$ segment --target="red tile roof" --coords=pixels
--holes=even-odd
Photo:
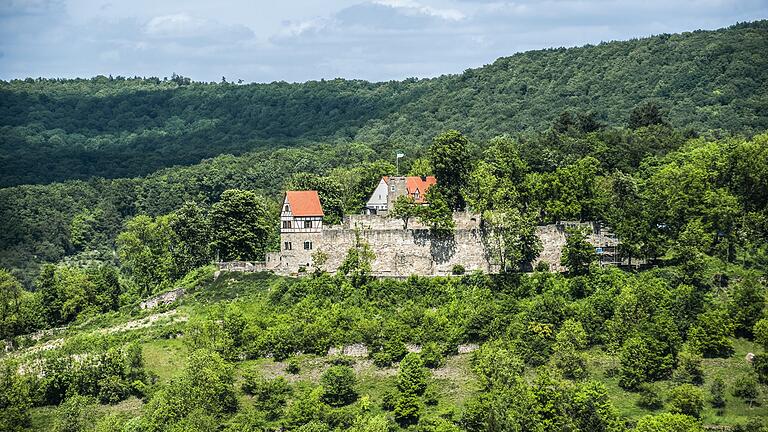
[[[419,199],[416,200],[417,203],[421,203],[425,202],[424,197],[427,191],[431,186],[436,184],[436,178],[433,176],[419,177],[421,176],[405,176],[407,193],[413,195],[418,189],[419,193]],[[389,176],[384,176],[383,178],[386,183],[389,183]]]
[[[286,191],[286,198],[290,206],[291,212],[293,216],[305,217],[310,216],[324,216],[318,193],[317,191],[312,190],[310,191]]]

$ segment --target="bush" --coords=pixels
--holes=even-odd
[[[299,360],[295,358],[291,358],[288,362],[287,366],[286,367],[286,371],[291,374],[295,375],[299,373],[301,369]]]
[[[743,399],[751,404],[758,398],[758,390],[757,381],[753,375],[743,375],[736,379],[732,392],[733,396]]]
[[[57,410],[56,420],[53,427],[53,432],[79,432],[91,427],[94,423],[95,405],[95,400],[90,397],[75,395],[68,398],[61,404]]]
[[[760,343],[764,350],[768,351],[768,318],[763,318],[756,322],[753,328],[753,334],[756,342]]]
[[[381,408],[386,411],[393,411],[397,400],[397,392],[390,390],[386,390],[382,396]]]
[[[701,356],[688,352],[681,352],[678,358],[678,366],[673,374],[673,380],[680,383],[688,383],[698,385],[704,384],[704,373],[702,367],[702,360]]]
[[[459,264],[456,264],[452,266],[451,273],[454,275],[464,275],[466,271],[464,266]]]
[[[429,406],[435,406],[438,404],[439,400],[438,392],[434,386],[428,386],[423,395],[424,403]]]
[[[290,384],[282,377],[278,377],[270,380],[266,379],[254,368],[244,373],[244,381],[242,385],[243,392],[254,397],[254,405],[259,409],[266,412],[269,420],[276,420],[282,413],[282,408],[284,407],[291,392]]]
[[[660,394],[658,389],[655,385],[651,384],[642,384],[639,389],[639,397],[637,405],[643,408],[651,410],[655,410],[660,409],[663,405],[663,401]]]
[[[768,384],[768,354],[756,354],[752,361],[752,365],[757,375],[757,381],[763,384]]]
[[[12,432],[25,430],[28,425],[30,420],[29,409],[31,405],[30,390],[27,382],[23,380],[16,370],[15,365],[7,361],[0,365],[0,399],[0,430]]]
[[[420,416],[421,408],[421,404],[419,398],[413,394],[401,394],[396,401],[393,413],[396,422],[402,427],[406,427],[417,423]]]
[[[704,407],[704,393],[698,388],[689,384],[683,384],[673,389],[670,395],[669,402],[669,409],[671,413],[682,414],[697,418],[699,418]]]
[[[439,368],[445,363],[445,359],[438,345],[433,342],[425,344],[420,354],[422,359],[425,366],[431,369]]]
[[[322,400],[332,406],[336,407],[346,405],[355,401],[358,395],[355,389],[357,382],[354,372],[349,366],[333,366],[324,372],[321,378],[321,382],[323,390]]]
[[[647,416],[640,419],[635,427],[634,432],[702,432],[703,430],[695,418],[681,414],[676,414],[664,413],[659,415]]]
[[[410,353],[401,361],[397,381],[397,387],[401,394],[405,394],[422,395],[426,389],[427,385],[427,380],[429,376],[429,371],[425,368],[420,356],[415,353]]]
[[[125,399],[130,392],[130,387],[124,380],[117,376],[113,375],[102,379],[98,382],[99,389],[98,396],[99,401],[104,404],[115,404]]]
[[[720,378],[715,378],[712,382],[710,386],[710,394],[711,396],[710,401],[711,405],[715,408],[721,408],[725,407],[726,403],[725,396],[725,385],[724,381]]]

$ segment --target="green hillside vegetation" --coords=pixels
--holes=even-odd
[[[7,347],[0,355],[0,430],[93,431],[595,431],[760,431],[768,428],[768,318],[766,276],[768,265],[768,141],[764,77],[766,21],[711,32],[697,32],[573,49],[524,53],[458,76],[380,84],[341,81],[272,85],[198,84],[175,75],[171,81],[106,79],[1,83],[3,184],[58,182],[0,188],[0,335]],[[396,171],[390,159],[394,148],[405,151],[401,173],[437,176],[424,208],[401,199],[394,217],[418,219],[437,236],[453,235],[452,211],[467,209],[480,214],[490,258],[502,271],[492,276],[456,268],[452,277],[371,278],[372,249],[362,240],[350,248],[336,275],[317,268],[297,279],[265,273],[216,273],[214,260],[259,260],[278,247],[279,204],[284,189],[318,189],[327,224],[337,224],[345,214],[358,213],[381,176]],[[564,220],[605,222],[622,240],[621,251],[635,266],[602,267],[582,231],[569,230],[561,262],[568,271],[559,275],[531,263],[541,250],[534,226]],[[141,300],[179,287],[187,291],[181,300],[149,310],[140,308]],[[352,345],[361,349],[359,358],[329,354],[329,349]]]
[[[336,276],[318,272],[298,280],[267,275],[221,275],[213,284],[210,263],[216,250],[222,259],[259,259],[276,243],[277,207],[270,199],[250,190],[227,189],[212,204],[187,201],[168,214],[135,216],[116,229],[115,249],[89,250],[108,237],[95,217],[72,219],[83,252],[55,265],[43,265],[28,292],[10,272],[1,271],[2,334],[18,350],[3,358],[6,425],[63,430],[206,430],[219,426],[233,430],[348,430],[517,430],[533,425],[533,430],[654,430],[680,423],[693,432],[705,425],[758,425],[766,407],[768,318],[765,308],[767,135],[756,135],[753,140],[696,138],[679,145],[663,140],[660,149],[676,148],[665,155],[648,154],[638,165],[623,159],[627,171],[607,171],[598,159],[606,135],[679,137],[659,116],[656,123],[633,129],[585,133],[575,126],[547,135],[588,150],[587,155],[549,171],[531,171],[513,139],[494,138],[480,151],[456,130],[437,136],[413,169],[429,168],[439,179],[429,196],[430,208],[415,215],[434,229],[450,234],[450,211],[465,204],[482,214],[487,234],[504,239],[492,258],[504,263],[501,275],[472,274],[453,278],[410,278],[404,281],[370,279],[370,255],[363,244],[352,248]],[[521,273],[540,248],[530,233],[534,224],[564,219],[606,220],[624,238],[624,254],[649,260],[655,267],[638,273],[596,266],[594,250],[579,232],[570,232],[563,260],[569,274]],[[286,178],[285,185],[315,185],[326,208],[347,211],[365,199],[342,186],[352,170],[386,165],[376,161],[330,171],[327,177],[300,173]],[[137,305],[146,295],[184,286],[193,294],[176,307],[151,319]],[[363,342],[369,349],[367,359],[325,358],[330,347]],[[171,194],[180,202],[203,189],[190,178]],[[24,186],[4,191],[86,186],[93,183],[72,182],[66,185]],[[457,356],[459,344],[480,344],[475,354]],[[210,172],[206,164],[162,173]],[[633,112],[635,119],[657,110],[645,104]],[[407,343],[421,345],[421,354],[408,354]],[[751,364],[745,360],[746,352],[757,353]]]
[[[188,165],[223,153],[238,154],[259,149],[301,145],[313,142],[365,142],[381,152],[425,142],[446,129],[460,129],[472,139],[484,141],[501,134],[543,130],[564,110],[595,115],[598,120],[612,126],[627,124],[626,113],[645,100],[657,100],[668,113],[668,120],[677,128],[702,132],[712,129],[749,135],[767,129],[768,61],[764,53],[768,40],[767,21],[757,21],[715,31],[702,31],[574,48],[532,51],[498,59],[493,64],[459,74],[429,79],[371,83],[363,81],[334,80],[293,84],[278,82],[269,84],[197,83],[176,75],[170,79],[109,77],[69,80],[26,79],[0,83],[0,186],[84,179],[94,176],[112,178],[142,176],[171,165]]]
[[[682,414],[689,431],[701,430],[701,425],[755,425],[768,415],[766,371],[757,367],[767,357],[759,343],[732,336],[734,327],[765,328],[765,292],[750,273],[731,266],[724,270],[733,282],[724,291],[711,282],[719,275],[708,272],[702,280],[691,281],[679,266],[637,275],[594,267],[586,276],[570,277],[540,272],[509,277],[411,278],[406,281],[375,280],[357,288],[344,276],[319,275],[299,280],[263,275],[224,274],[211,283],[213,269],[205,269],[189,280],[194,291],[169,311],[138,311],[135,306],[93,317],[43,337],[35,346],[52,345],[50,350],[24,350],[5,359],[4,364],[42,368],[43,377],[33,373],[3,381],[3,394],[21,409],[31,430],[154,430],[209,430],[220,425],[225,430],[316,430],[393,430],[409,426],[417,430],[623,430],[651,422],[669,424],[668,413]],[[363,342],[369,347],[369,358],[325,357],[330,347]],[[470,354],[457,354],[458,344],[481,343],[480,349]],[[127,321],[140,322],[151,314],[162,317],[146,327],[125,325]],[[421,354],[408,354],[406,343],[421,345]],[[753,367],[743,359],[747,352],[759,353]],[[757,393],[740,392],[745,383]],[[765,333],[748,337],[765,342]],[[750,311],[745,320],[741,313],[746,305]]]

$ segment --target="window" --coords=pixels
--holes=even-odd
[[[290,212],[290,209],[288,204],[287,203],[284,207],[284,212]]]
[[[395,192],[396,188],[394,184],[391,186],[391,191],[394,192]]]
[[[307,250],[311,250],[312,248],[312,242],[310,241],[305,241],[304,244],[304,249]]]
[[[284,250],[292,250],[292,243],[290,242],[284,242]]]
[[[282,226],[282,228],[286,229],[290,229],[291,227],[291,221],[283,221]]]
[[[312,228],[312,221],[304,221],[304,228]]]

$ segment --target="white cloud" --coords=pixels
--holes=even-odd
[[[91,0],[0,0],[0,79],[33,76],[91,76],[97,74],[163,76],[178,72],[199,80],[219,80],[223,74],[230,80],[263,81],[281,80],[292,81],[338,77],[377,80],[400,79],[413,76],[423,77],[459,72],[523,50],[588,43],[645,36],[654,33],[720,28],[740,21],[768,18],[768,2],[764,0],[519,0],[289,0],[280,3],[246,0],[186,0],[182,2]]]
[[[413,0],[376,0],[372,3],[403,10],[407,13],[417,14],[421,14],[446,20],[455,21],[459,21],[465,18],[467,16],[459,10],[447,8],[437,8],[421,4]]]

